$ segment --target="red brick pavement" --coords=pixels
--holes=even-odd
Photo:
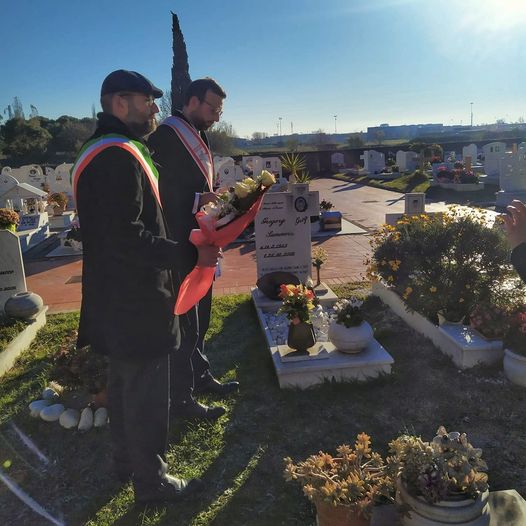
[[[403,195],[383,190],[330,179],[319,179],[312,182],[311,189],[320,191],[320,200],[324,198],[330,200],[345,218],[370,231],[383,223],[386,212],[403,212],[404,208]],[[45,258],[41,260],[25,263],[27,285],[28,289],[42,296],[49,309],[49,313],[78,310],[80,306],[81,288],[79,280],[82,272],[82,262],[80,258]],[[359,280],[364,272],[363,262],[369,253],[369,236],[362,234],[329,237],[313,240],[313,246],[321,246],[329,253],[329,261],[321,268],[321,278],[330,285]],[[256,281],[255,243],[232,244],[224,250],[224,259],[222,263],[222,276],[215,282],[214,295],[220,295],[238,293],[248,293]],[[432,210],[439,208],[443,209],[444,205],[440,203],[427,207]]]

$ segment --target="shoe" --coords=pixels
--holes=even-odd
[[[175,404],[171,409],[171,414],[176,417],[183,418],[194,418],[215,421],[226,412],[225,408],[221,406],[207,406],[196,401],[192,401],[190,402]]]
[[[201,393],[210,393],[222,395],[226,395],[230,394],[239,390],[239,382],[233,381],[222,383],[215,378],[211,378],[208,382],[199,386],[196,388],[194,388],[194,392]]]
[[[153,504],[161,502],[177,502],[201,491],[204,487],[204,483],[199,479],[193,479],[187,480],[174,477],[170,475],[165,475],[164,479],[159,487],[152,491],[144,493],[139,496],[136,496],[135,501],[136,506],[144,506],[149,504]]]

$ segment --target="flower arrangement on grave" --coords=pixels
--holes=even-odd
[[[352,514],[369,519],[376,504],[393,502],[394,488],[393,480],[387,472],[387,466],[380,454],[372,450],[370,437],[365,432],[357,435],[354,447],[347,445],[340,445],[335,456],[321,451],[317,454],[309,456],[306,460],[294,463],[291,458],[284,458],[285,466],[284,475],[286,480],[300,483],[307,498],[316,504],[320,526],[334,524],[327,515],[331,511],[344,516]]]
[[[433,164],[438,163],[442,162],[442,158],[436,155],[435,155],[431,157],[430,163]]]
[[[520,356],[526,356],[526,305],[522,305],[513,312],[509,320],[509,326],[504,338],[504,346]]]
[[[415,497],[421,497],[430,503],[436,503],[449,497],[460,496],[475,499],[488,489],[487,463],[482,459],[482,450],[473,447],[469,442],[465,433],[453,432],[448,433],[444,427],[440,425],[436,435],[431,442],[425,441],[419,436],[404,434],[389,443],[389,447],[393,455],[387,458],[390,474],[397,479],[407,493]]]
[[[404,217],[394,225],[384,225],[373,236],[371,242],[373,254],[369,263],[368,274],[369,279],[380,279],[395,290],[404,300],[408,309],[416,311],[436,323],[439,310],[448,321],[458,321],[468,316],[476,305],[502,293],[510,279],[515,276],[508,263],[508,247],[503,231],[489,227],[484,211],[480,210],[465,211],[451,206],[448,212],[431,216],[426,214]]]
[[[444,183],[469,184],[478,183],[478,175],[471,171],[466,170],[464,163],[458,161],[454,163],[454,169],[451,170],[444,166],[439,167],[436,176],[436,181]]]
[[[334,207],[333,203],[324,199],[319,203],[319,206],[320,210],[325,211],[329,211]]]
[[[316,247],[312,252],[311,257],[313,266],[316,268],[317,274],[317,279],[316,286],[319,286],[321,284],[320,275],[320,271],[321,267],[328,259],[328,255],[326,251],[321,247]]]
[[[508,331],[512,320],[511,307],[508,305],[501,306],[488,302],[476,304],[469,316],[469,325],[487,339],[502,339]]]
[[[67,205],[67,201],[68,201],[67,195],[63,192],[53,192],[48,198],[48,204],[61,210],[64,211]]]
[[[279,295],[282,300],[282,304],[278,311],[280,313],[285,313],[287,317],[293,324],[297,324],[301,322],[308,322],[310,319],[310,311],[314,309],[315,305],[315,296],[312,290],[301,284],[297,285],[289,284],[282,284],[280,287],[280,293]]]
[[[329,327],[328,337],[338,351],[353,353],[359,352],[366,348],[374,337],[374,333],[370,324],[364,320],[362,309],[363,301],[355,297],[348,299],[342,299],[336,302],[333,307],[334,312],[332,321]]]
[[[218,194],[219,199],[217,203],[206,205],[195,215],[199,228],[191,231],[190,240],[196,246],[211,244],[221,248],[226,246],[238,237],[254,219],[261,205],[264,193],[275,183],[275,176],[264,169],[256,179],[246,178],[236,184],[234,188]],[[180,287],[175,309],[175,315],[184,314],[205,296],[213,282],[216,267],[202,267],[196,266],[184,280]]]
[[[336,323],[343,325],[347,328],[359,326],[364,320],[362,310],[363,301],[362,301],[355,297],[351,297],[350,299],[342,299],[336,302],[333,307],[335,314],[335,319]]]
[[[0,208],[0,229],[10,230],[14,233],[17,227],[20,222],[20,218],[18,214],[13,210],[6,208]]]

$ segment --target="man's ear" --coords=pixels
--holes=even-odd
[[[118,96],[120,95],[115,94],[112,99],[112,109],[114,115],[122,120],[123,118],[127,116],[128,112],[128,100],[124,97]]]
[[[192,111],[196,110],[201,103],[201,102],[197,96],[195,95],[190,98],[187,106],[190,111]]]

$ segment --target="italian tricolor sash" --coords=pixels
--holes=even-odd
[[[210,191],[213,191],[214,170],[213,165],[213,159],[210,151],[208,147],[202,139],[198,132],[188,123],[185,120],[175,116],[170,116],[163,121],[161,125],[169,126],[177,135],[190,154],[202,173],[208,185]]]
[[[148,148],[143,144],[137,141],[132,140],[123,135],[115,134],[107,134],[96,138],[86,143],[81,150],[71,170],[71,176],[74,198],[76,202],[77,185],[80,175],[93,158],[104,150],[110,147],[119,147],[129,152],[140,164],[147,176],[158,204],[162,208],[159,192],[158,180],[159,176],[158,172],[151,158]]]

